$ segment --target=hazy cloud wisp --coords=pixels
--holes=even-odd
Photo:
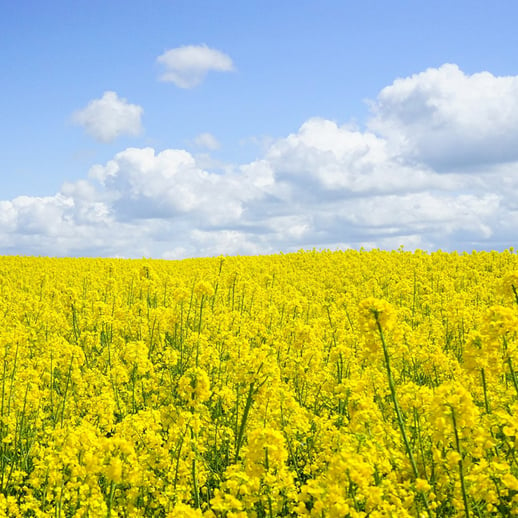
[[[198,135],[197,135],[193,142],[196,147],[201,148],[208,149],[206,150],[212,151],[216,150],[220,148],[220,144],[216,137],[210,133],[203,133]]]
[[[205,45],[190,45],[171,49],[165,52],[157,58],[157,62],[164,67],[164,71],[160,76],[160,80],[173,83],[180,88],[192,88],[201,84],[208,72],[213,71],[226,72],[234,70],[233,61],[228,55],[218,50],[209,47]]]

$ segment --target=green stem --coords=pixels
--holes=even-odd
[[[63,426],[64,420],[65,408],[68,391],[71,378],[71,372],[73,364],[74,356],[72,355],[70,363],[66,380],[63,398],[61,417],[61,426]]]
[[[13,396],[14,390],[13,390],[15,379],[15,375],[17,364],[18,355],[19,347],[19,343],[17,343],[16,348],[13,367],[12,369],[10,382],[9,395],[7,403],[7,415],[11,414],[10,413],[11,407],[12,394]]]
[[[201,333],[202,322],[202,318],[204,306],[205,296],[201,294],[200,309],[198,325],[198,331],[197,329],[198,335]]]
[[[292,442],[288,433],[284,431],[286,424],[286,422],[284,417],[283,406],[281,402],[280,409],[281,425],[286,442],[288,447],[289,457],[292,461],[294,469],[296,473],[298,481],[302,481],[302,474],[298,465],[298,461],[294,452]]]
[[[238,433],[236,440],[235,462],[237,462],[244,437],[244,433],[246,426],[247,419],[253,402],[254,388],[254,381],[250,385],[245,406]]]
[[[411,449],[409,440],[406,431],[402,413],[399,404],[396,391],[395,384],[392,374],[390,359],[382,327],[379,320],[379,316],[377,312],[373,312],[380,337],[384,354],[385,363],[391,396],[396,414],[399,427],[405,447],[412,469],[414,480],[418,478],[419,475],[415,459]],[[419,493],[426,509],[428,516],[431,517],[431,513],[425,492],[419,491]]]
[[[417,433],[418,443],[422,461],[423,468],[423,472],[426,480],[430,480],[427,474],[426,465],[426,458],[424,448],[419,420],[419,415],[416,409],[414,407],[414,425],[416,429]]]
[[[196,508],[200,508],[199,488],[198,485],[197,476],[196,455],[196,451],[194,451],[194,457],[192,461],[192,470],[193,486],[194,500],[195,506]],[[191,437],[193,433],[191,429]]]
[[[54,416],[54,399],[53,395],[54,391],[53,366],[53,354],[51,351],[50,362],[50,383],[49,387],[50,411],[54,428],[56,424],[57,420],[57,416]]]
[[[269,518],[273,518],[274,514],[273,516],[272,500],[270,495],[268,495],[268,502]]]
[[[383,349],[389,386],[394,407],[400,431],[402,436],[406,451],[410,461],[415,480],[419,476],[417,466],[411,449],[409,440],[407,435],[401,410],[399,404],[395,387],[395,383],[393,378],[389,354],[381,325],[377,313],[374,313],[377,327],[381,340]]]
[[[507,360],[508,365],[510,370],[511,378],[513,382],[513,384],[517,394],[518,396],[518,381],[516,378],[516,377],[512,361],[511,357],[509,356]]]
[[[485,373],[485,369],[481,367],[481,373],[483,388],[484,398],[485,410],[488,415],[490,413],[490,409],[489,404],[487,393],[487,386]]]
[[[462,455],[455,414],[455,411],[453,407],[450,407],[451,411],[457,451],[460,457],[458,463],[462,494],[464,503],[465,513],[466,518],[470,517],[468,502],[465,484],[463,465]]]
[[[176,491],[179,475],[179,471],[180,457],[183,444],[185,435],[187,432],[187,428],[184,433],[181,437],[179,442],[178,449],[176,457],[175,474],[173,485],[174,491],[174,495],[173,497],[176,503]]]
[[[1,403],[0,416],[1,420],[0,425],[0,441],[2,441],[7,434],[7,426],[4,425],[4,410],[5,390],[5,386],[7,365],[7,361],[8,360],[4,359],[3,371],[2,382],[2,392]],[[0,471],[1,471],[0,480],[0,491],[3,491],[4,487],[4,480],[6,461],[6,456],[5,454],[6,446],[3,442],[0,446],[0,462],[1,466]]]
[[[115,483],[114,485],[113,479],[110,483],[110,487],[108,503],[107,510],[107,518],[110,518],[113,504],[113,500],[115,488]]]

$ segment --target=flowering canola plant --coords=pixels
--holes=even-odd
[[[0,517],[197,517],[226,518],[290,516],[339,517],[518,516],[518,257],[512,250],[469,254],[400,251],[313,251],[268,256],[192,259],[184,261],[0,257]]]

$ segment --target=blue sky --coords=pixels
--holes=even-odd
[[[59,1],[0,1],[0,143],[0,254],[182,257],[242,253],[269,253],[307,248],[361,247],[447,249],[502,249],[515,245],[518,183],[518,38],[515,26],[518,10],[516,2],[314,1]]]

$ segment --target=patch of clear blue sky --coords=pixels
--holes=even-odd
[[[203,131],[216,135],[223,147],[212,156],[227,162],[242,163],[260,156],[260,147],[242,142],[251,137],[281,137],[293,132],[310,116],[331,118],[341,124],[355,121],[362,128],[369,113],[364,99],[374,99],[379,90],[396,79],[448,62],[457,63],[466,74],[486,70],[496,75],[518,74],[516,51],[518,47],[518,3],[514,1],[448,0],[425,1],[265,0],[190,0],[174,1],[88,0],[0,1],[0,200],[20,195],[53,195],[63,183],[84,177],[92,164],[104,162],[126,147],[151,145],[159,151],[169,147],[191,149],[188,142]],[[107,90],[113,90],[130,102],[144,107],[143,136],[119,139],[109,145],[96,142],[70,123],[70,115]],[[160,71],[155,59],[166,50],[177,46],[203,43],[229,54],[237,67],[234,73],[209,73],[204,84],[190,91],[157,80]]]

